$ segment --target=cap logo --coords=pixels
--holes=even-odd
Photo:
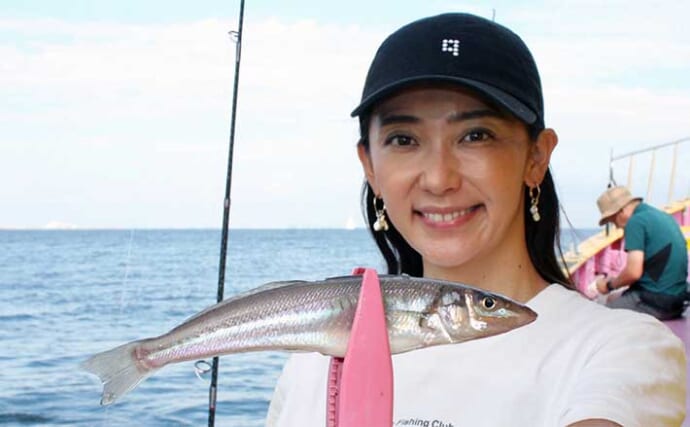
[[[459,47],[460,41],[456,39],[443,39],[441,49],[442,52],[445,52],[452,53],[453,56],[459,56]]]

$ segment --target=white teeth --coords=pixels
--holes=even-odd
[[[438,222],[436,223],[445,222],[450,222],[456,219],[461,216],[465,215],[469,213],[474,209],[469,208],[463,210],[450,213],[443,214],[439,213],[423,213],[424,217],[432,222]]]

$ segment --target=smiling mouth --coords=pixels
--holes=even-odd
[[[432,223],[448,223],[457,220],[458,218],[466,216],[478,209],[480,205],[476,205],[469,208],[457,211],[445,213],[419,212],[426,220]]]

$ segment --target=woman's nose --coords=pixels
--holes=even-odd
[[[461,186],[460,162],[456,153],[453,153],[452,147],[438,145],[430,148],[421,165],[420,182],[420,187],[426,191],[436,195],[443,195],[448,192],[456,190]]]

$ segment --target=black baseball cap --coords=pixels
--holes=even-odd
[[[473,90],[499,106],[504,108],[528,125],[544,128],[543,99],[539,74],[534,60],[529,50],[521,38],[504,26],[478,16],[462,13],[448,13],[418,20],[402,27],[389,36],[380,46],[369,69],[360,103],[351,114],[354,118],[366,112],[374,105],[402,88],[420,82],[444,82],[455,83]]]

